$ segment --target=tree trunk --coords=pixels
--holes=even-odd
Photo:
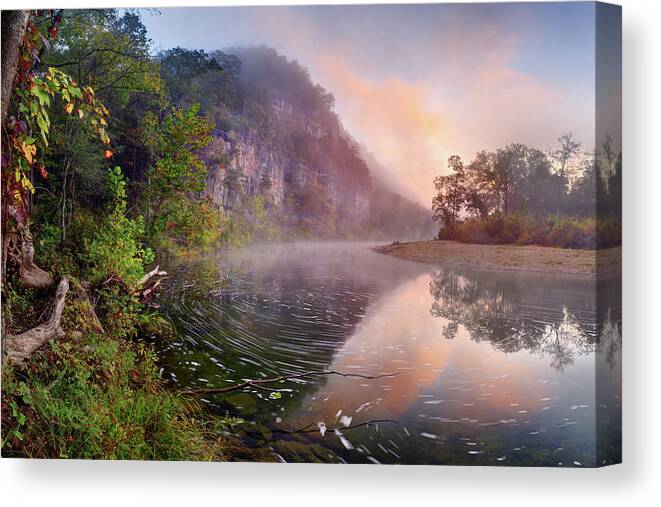
[[[50,287],[54,281],[50,274],[38,267],[34,262],[34,248],[31,235],[27,226],[23,224],[18,224],[17,228],[17,232],[10,232],[5,234],[3,240],[4,244],[3,257],[3,266],[7,262],[8,258],[18,267],[19,275],[19,283],[24,286],[42,289]]]
[[[29,224],[18,223],[16,229],[7,227],[8,212],[3,198],[3,207],[2,211],[3,225],[2,281],[4,285],[7,268],[7,263],[10,259],[18,267],[20,283],[28,287],[45,288],[53,285],[53,279],[49,274],[34,264],[34,248],[29,230]],[[2,11],[2,56],[1,69],[2,73],[1,84],[1,117],[3,129],[5,127],[14,83],[18,68],[21,46],[30,16],[30,11],[24,10]],[[7,148],[3,133],[3,150]]]
[[[15,365],[20,365],[27,361],[35,351],[51,339],[57,338],[61,337],[64,333],[61,327],[60,322],[69,286],[68,278],[64,277],[60,282],[57,289],[50,317],[47,321],[36,327],[17,335],[7,335],[4,348],[9,362]]]
[[[16,74],[20,52],[20,48],[30,15],[30,11],[20,10],[15,11],[2,11],[1,17],[2,21],[2,29],[1,34],[2,38],[1,47],[2,54],[1,65],[1,121],[4,126],[9,108],[12,87]]]

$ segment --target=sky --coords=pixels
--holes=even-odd
[[[381,177],[407,196],[428,207],[434,192],[433,177],[447,173],[447,158],[455,153],[470,161],[478,150],[491,150],[515,141],[544,149],[553,146],[560,135],[570,131],[583,142],[586,150],[594,148],[595,90],[595,8],[592,2],[566,3],[530,3],[259,7],[172,8],[143,12],[142,17],[157,50],[178,46],[209,51],[239,45],[268,45],[307,67],[313,79],[335,95],[337,112],[347,130],[383,165]]]

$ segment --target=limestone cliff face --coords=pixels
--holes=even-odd
[[[219,130],[214,130],[212,143],[206,148],[203,157],[209,169],[206,188],[204,196],[209,198],[218,209],[222,209],[229,212],[234,206],[234,201],[238,196],[238,188],[232,188],[232,184],[228,181],[231,170],[239,171],[239,182],[242,192],[247,195],[267,194],[277,206],[283,206],[285,195],[285,173],[290,163],[275,146],[264,145],[260,140],[258,135],[253,130],[239,136],[235,131],[226,132]],[[270,182],[270,188],[263,191],[259,184],[267,177]]]
[[[341,157],[334,157],[333,149],[340,142],[347,142],[339,122],[329,129],[314,114],[308,115],[295,112],[291,105],[280,99],[273,99],[269,116],[274,120],[267,126],[223,130],[215,129],[211,143],[201,155],[209,170],[204,197],[208,198],[218,210],[230,214],[236,211],[242,198],[262,195],[285,215],[296,215],[298,219],[321,224],[333,220],[339,233],[359,229],[369,218],[369,177],[366,167],[363,175],[343,165]],[[278,136],[279,129],[284,125],[301,133],[297,144]],[[316,155],[304,157],[297,155],[303,149],[313,151]],[[320,201],[311,203],[306,207],[298,204],[299,200]],[[316,159],[315,165],[308,162],[310,158]],[[235,118],[235,124],[240,124],[240,118]]]

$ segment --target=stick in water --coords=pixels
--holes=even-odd
[[[277,377],[261,379],[251,379],[235,385],[217,388],[205,388],[181,390],[179,394],[193,395],[200,394],[207,394],[224,393],[238,390],[253,386],[258,387],[262,384],[266,384],[280,382],[288,380],[317,376],[330,375],[337,375],[345,377],[359,378],[371,380],[383,378],[394,377],[400,373],[386,373],[373,376],[353,373],[345,373],[333,370],[326,371],[311,371],[295,374],[282,375]]]

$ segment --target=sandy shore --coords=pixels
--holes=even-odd
[[[492,245],[467,244],[451,241],[434,240],[386,245],[375,247],[374,251],[407,260],[443,265],[453,267],[508,271],[534,272],[594,278],[598,268],[599,274],[608,274],[617,273],[621,268],[621,247],[597,251],[589,250],[579,250],[534,246]]]

